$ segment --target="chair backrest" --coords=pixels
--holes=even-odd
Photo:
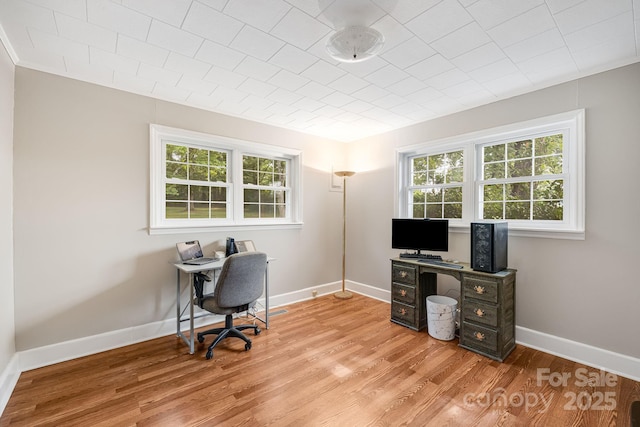
[[[257,252],[246,252],[233,254],[227,258],[223,266],[216,285],[215,295],[218,306],[225,308],[237,307],[253,303],[263,294],[267,257],[265,253]]]

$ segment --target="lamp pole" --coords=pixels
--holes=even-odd
[[[335,297],[341,299],[347,299],[352,298],[353,294],[345,289],[346,261],[346,199],[347,187],[346,185],[347,177],[353,176],[356,173],[352,171],[338,171],[334,174],[343,178],[343,236],[342,259],[342,290],[334,294]]]

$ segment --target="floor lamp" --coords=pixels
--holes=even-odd
[[[346,193],[347,189],[346,184],[346,178],[354,175],[356,173],[352,171],[338,171],[334,174],[343,178],[343,233],[342,268],[342,290],[334,294],[335,297],[341,299],[348,299],[353,297],[352,292],[346,291],[345,286],[346,260]]]

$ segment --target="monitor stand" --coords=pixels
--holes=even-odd
[[[442,257],[440,255],[426,254],[422,254],[419,249],[416,252],[412,253],[401,253],[398,258],[413,259],[423,259],[442,260]]]

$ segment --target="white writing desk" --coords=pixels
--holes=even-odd
[[[193,284],[194,274],[203,271],[214,270],[214,273],[222,269],[225,260],[224,258],[210,263],[199,265],[191,265],[180,263],[174,263],[177,272],[176,285],[176,302],[177,336],[181,338],[189,347],[190,354],[193,354],[195,350],[194,329],[194,308],[195,290]],[[188,284],[190,288],[188,305],[189,311],[188,317],[183,317],[183,312],[187,307],[181,308],[181,272],[187,273],[189,277]],[[268,258],[265,273],[265,310],[264,319],[256,316],[254,317],[264,323],[266,329],[269,329],[269,262],[274,258]],[[189,321],[189,336],[187,337],[183,332],[181,326],[181,322]],[[202,316],[211,314],[210,313],[204,314],[203,312]],[[214,276],[213,280],[215,283],[216,279]]]

